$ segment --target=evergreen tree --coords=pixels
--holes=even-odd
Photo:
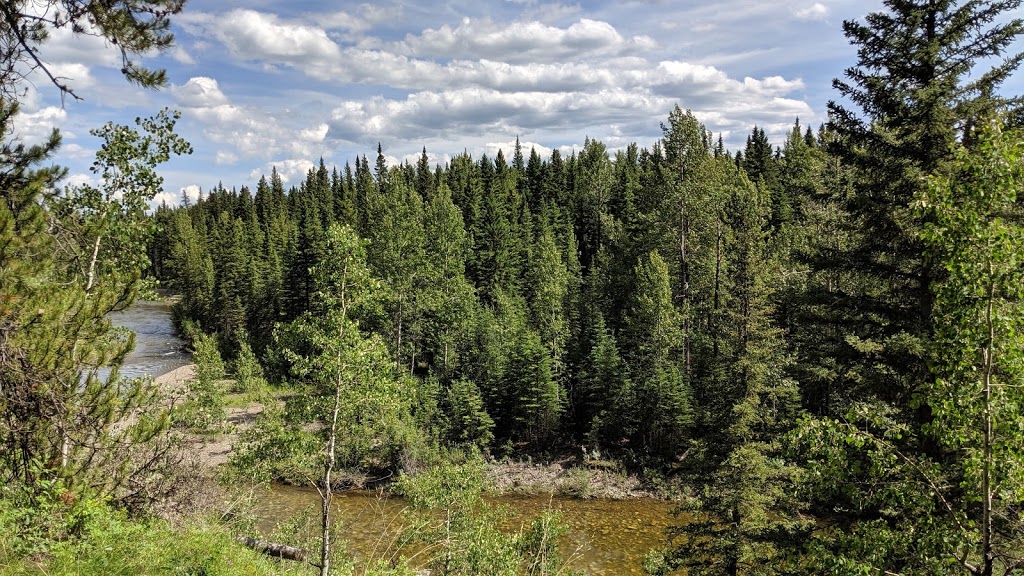
[[[694,254],[696,248],[706,248],[714,243],[696,242],[696,235],[713,228],[707,220],[708,193],[706,194],[704,170],[710,158],[705,129],[688,110],[685,114],[676,106],[669,116],[668,123],[662,125],[665,153],[664,180],[669,187],[674,210],[666,212],[673,235],[676,269],[676,292],[679,296],[682,328],[682,366],[685,377],[689,379],[693,375],[695,327],[697,319],[696,307],[702,301],[709,300],[699,292],[706,280],[697,266],[703,259]]]
[[[771,198],[772,214],[771,223],[774,229],[778,229],[790,222],[792,215],[792,208],[788,192],[780,185],[778,161],[764,130],[755,126],[751,134],[747,139],[743,157],[742,166],[750,180],[755,183],[762,183]]]
[[[21,92],[28,70],[39,69],[62,94],[80,99],[69,84],[53,70],[45,53],[44,45],[53,29],[66,29],[77,35],[87,34],[101,36],[120,51],[122,62],[121,72],[128,81],[146,87],[159,87],[167,84],[166,70],[152,69],[140,65],[137,58],[169,49],[173,44],[173,35],[170,31],[170,17],[181,12],[186,0],[118,0],[113,2],[104,0],[49,0],[29,3],[23,0],[16,0],[0,4],[4,24],[0,31],[3,58],[0,67],[0,91],[6,100],[10,96],[14,101],[23,96]]]
[[[434,175],[430,168],[425,146],[416,166],[416,181],[415,190],[423,200],[428,202],[433,198],[436,187],[436,183],[434,180]]]
[[[719,392],[731,406],[723,409],[722,429],[708,451],[716,454],[713,471],[701,494],[681,507],[691,516],[673,531],[676,544],[660,565],[649,568],[658,574],[669,568],[687,567],[687,573],[696,575],[785,574],[795,570],[789,550],[804,540],[811,526],[799,517],[800,505],[794,490],[796,467],[782,459],[782,435],[794,425],[798,404],[796,383],[787,377],[786,370],[791,360],[785,349],[781,331],[773,325],[773,305],[778,269],[769,238],[771,209],[769,196],[738,173],[729,208],[733,281],[730,317],[735,354],[729,363],[727,386]]]
[[[457,367],[470,331],[474,304],[476,300],[473,288],[465,276],[465,265],[468,253],[468,240],[460,212],[451,199],[447,186],[442,184],[424,210],[424,266],[421,273],[420,296],[423,316],[421,340],[426,358],[438,373],[445,376],[451,375]]]
[[[844,32],[858,50],[858,64],[846,71],[847,80],[834,80],[834,87],[860,110],[830,102],[831,149],[856,170],[856,191],[846,204],[850,225],[857,231],[856,243],[844,254],[823,256],[818,267],[854,271],[861,276],[855,283],[840,286],[831,303],[855,329],[853,334],[844,334],[848,378],[843,386],[857,396],[875,395],[896,405],[908,406],[918,387],[928,381],[926,338],[930,337],[933,300],[929,286],[938,276],[922,259],[921,219],[910,206],[922,190],[924,177],[943,168],[958,134],[969,135],[979,116],[1010,103],[995,95],[999,87],[1018,66],[1023,55],[1014,54],[988,68],[980,68],[1003,54],[1024,29],[1022,20],[1001,18],[1019,6],[1020,0],[969,2],[933,0],[926,2],[885,2],[887,11],[868,14],[864,22],[845,21]]]
[[[629,414],[619,411],[631,387],[626,366],[621,357],[616,340],[607,328],[602,315],[598,312],[591,317],[592,323],[589,329],[592,341],[590,352],[580,367],[578,377],[579,385],[573,389],[572,406],[574,420],[584,433],[592,451],[602,446],[612,448],[621,438],[621,430],[630,424]]]
[[[678,314],[673,304],[667,265],[657,252],[652,252],[635,266],[636,288],[627,316],[624,336],[627,362],[632,379],[632,389],[618,410],[629,415],[629,425],[623,429],[629,436],[631,447],[637,454],[659,457],[674,456],[681,453],[693,416],[690,403],[691,395],[679,364],[681,345]]]
[[[197,321],[206,329],[210,330],[214,328],[210,323],[213,306],[213,294],[215,278],[212,259],[209,254],[205,238],[199,236],[192,224],[192,220],[186,212],[179,211],[174,213],[172,241],[168,263],[169,284],[181,297],[175,305],[173,313],[176,323],[180,329],[186,319]]]
[[[533,322],[552,360],[555,377],[560,380],[563,376],[564,358],[568,333],[566,309],[568,290],[568,272],[562,258],[562,253],[556,243],[554,234],[548,225],[541,229],[536,246],[530,285],[532,294],[531,307]]]
[[[389,294],[387,309],[391,348],[397,363],[412,368],[411,364],[419,352],[420,343],[409,340],[409,333],[416,335],[421,333],[421,329],[414,326],[410,331],[410,326],[421,321],[419,291],[424,260],[423,202],[419,195],[395,174],[385,178],[387,185],[370,198],[368,215],[374,224],[366,238],[370,241],[368,249],[368,261],[377,276],[384,280]]]
[[[830,149],[854,169],[853,192],[844,203],[851,239],[840,253],[820,254],[816,266],[842,281],[817,294],[830,308],[831,322],[843,325],[843,331],[820,331],[837,336],[832,356],[818,361],[818,373],[839,366],[832,388],[843,392],[842,419],[823,418],[803,420],[796,436],[814,474],[806,477],[816,513],[829,516],[829,531],[810,548],[823,571],[846,565],[850,570],[940,574],[965,554],[963,547],[951,558],[944,543],[957,540],[949,530],[949,502],[940,495],[946,482],[959,484],[956,478],[946,478],[942,464],[957,459],[942,436],[932,436],[942,417],[926,400],[936,381],[928,363],[944,352],[931,346],[935,321],[935,301],[931,288],[949,273],[926,259],[923,232],[935,217],[912,206],[924,193],[927,175],[949,171],[954,141],[960,139],[971,149],[979,119],[993,110],[1016,104],[996,96],[998,88],[1022,61],[1019,53],[994,64],[1024,29],[1021,20],[1004,18],[1020,1],[968,2],[936,0],[923,3],[886,1],[886,11],[869,14],[864,23],[846,22],[843,29],[858,48],[859,64],[847,71],[847,81],[835,80],[835,87],[864,114],[831,102]],[[922,490],[920,481],[935,478],[938,484]]]

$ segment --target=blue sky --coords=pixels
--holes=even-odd
[[[126,123],[166,106],[182,111],[179,132],[193,143],[194,154],[164,166],[165,199],[171,202],[221,183],[228,187],[251,186],[274,165],[289,184],[297,184],[319,158],[340,167],[362,153],[372,157],[379,141],[391,162],[415,161],[424,145],[434,164],[466,150],[477,156],[510,148],[516,137],[546,157],[554,147],[566,152],[581,147],[586,137],[599,139],[613,150],[634,142],[647,147],[660,137],[660,124],[675,104],[691,110],[732,148],[739,147],[756,123],[777,143],[796,118],[815,127],[824,120],[825,104],[834,96],[830,81],[855,61],[855,52],[842,35],[842,22],[882,7],[878,0],[775,0],[547,2],[543,0],[441,1],[382,0],[372,3],[301,0],[191,0],[174,22],[176,48],[145,60],[145,64],[167,68],[171,85],[157,93],[130,86],[119,77],[120,56],[101,40],[57,32],[44,49],[44,56],[85,100],[61,102],[55,90],[38,79],[26,98],[17,130],[24,140],[38,139],[54,125],[63,131],[65,144],[56,162],[71,168],[70,183],[90,182],[89,164],[99,142],[87,132],[107,121]]]

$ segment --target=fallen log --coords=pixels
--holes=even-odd
[[[306,557],[306,550],[286,545],[269,542],[246,536],[238,536],[236,540],[248,547],[258,552],[272,557],[296,561],[305,561]]]

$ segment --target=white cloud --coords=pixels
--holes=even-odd
[[[342,30],[352,32],[358,32],[367,30],[370,26],[368,22],[359,17],[347,12],[341,11],[332,11],[330,12],[315,14],[307,14],[306,19],[317,23],[326,30]]]
[[[90,88],[95,84],[95,80],[91,75],[89,67],[82,63],[70,62],[60,62],[49,65],[49,72],[62,83],[68,84],[71,88],[77,92]]]
[[[214,15],[206,13],[196,13],[181,16],[178,22],[197,35],[208,35],[220,41],[234,57],[244,61],[265,60],[271,63],[290,63],[299,66],[310,63],[306,59],[314,58],[336,61],[340,54],[339,48],[321,28],[282,20],[278,16],[246,9],[237,9],[222,15]]]
[[[676,102],[698,114],[706,114],[729,126],[753,116],[788,122],[796,115],[810,119],[814,114],[805,102],[789,99],[789,95],[804,88],[803,80],[774,76],[736,80],[716,67],[665,60],[655,65],[634,57],[616,68],[592,68],[569,65],[563,68],[538,67],[534,72],[541,77],[531,82],[545,86],[548,90],[533,90],[526,78],[520,77],[512,87],[510,79],[519,72],[518,68],[498,65],[492,67],[487,81],[445,90],[421,90],[400,98],[381,97],[343,102],[334,109],[327,138],[367,146],[379,139],[390,140],[476,136],[491,134],[526,134],[540,130],[581,130],[585,127],[616,125],[627,126],[648,121],[653,127]],[[558,79],[552,83],[543,79],[545,74]]]
[[[427,151],[428,164],[432,170],[438,165],[446,165],[451,159],[450,154],[441,154]],[[407,154],[401,158],[400,163],[408,163],[415,166],[419,161],[422,155],[422,149],[420,152]]]
[[[492,158],[496,157],[498,151],[501,150],[503,155],[509,163],[514,156],[515,144],[515,140],[503,142],[487,142],[484,147],[486,154]],[[538,143],[525,141],[520,140],[520,147],[525,160],[529,159],[531,149],[535,150],[540,157],[544,159],[550,158],[553,149]]]
[[[257,180],[262,176],[269,178],[274,167],[284,184],[296,184],[304,179],[309,171],[316,166],[312,160],[297,158],[299,159],[285,159],[268,162],[264,167],[253,169],[250,173],[250,179]]]
[[[309,157],[318,156],[324,152],[322,142],[326,131],[323,125],[312,127],[292,127],[285,111],[285,117],[279,118],[265,111],[228,104],[191,109],[185,111],[185,116],[199,122],[203,127],[203,133],[212,142],[233,147],[237,152],[223,151],[219,158],[228,161],[232,155],[236,157],[269,159],[283,154]]]
[[[189,79],[187,83],[179,87],[173,87],[172,91],[178,104],[184,107],[195,108],[214,107],[228,104],[228,99],[220,89],[216,79],[205,77],[194,77]]]
[[[366,152],[372,160],[378,140],[398,162],[417,161],[424,144],[434,164],[461,150],[492,155],[500,148],[509,156],[516,135],[547,158],[552,149],[567,151],[580,148],[586,135],[603,141],[611,152],[635,141],[647,147],[660,135],[659,124],[675,104],[691,109],[713,131],[734,135],[739,144],[755,122],[771,134],[786,133],[797,115],[805,124],[821,121],[804,99],[821,104],[832,72],[823,80],[811,65],[827,58],[828,42],[816,42],[831,26],[807,26],[796,19],[841,19],[866,8],[856,0],[723,0],[718,4],[665,2],[661,0],[583,5],[575,0],[517,0],[494,4],[457,1],[432,5],[395,0],[350,3],[205,2],[211,13],[187,11],[174,19],[180,46],[162,58],[174,83],[167,92],[142,92],[114,79],[120,61],[115,47],[93,42],[80,47],[66,37],[58,46],[56,61],[92,85],[86,101],[103,109],[91,118],[128,120],[170,102],[184,113],[179,129],[196,145],[195,169],[174,175],[173,188],[200,181],[239,185],[276,167],[294,183],[302,179],[314,158],[340,163]],[[42,95],[24,108],[39,110],[54,102],[52,92],[41,85]],[[68,127],[83,133],[98,122],[75,120]],[[833,45],[847,46],[840,32]]]
[[[803,20],[823,20],[829,15],[829,8],[820,2],[817,2],[812,5],[796,9],[793,14],[797,18]]]
[[[198,201],[202,195],[202,191],[200,186],[193,184],[182,188],[179,192],[179,197],[184,196],[188,198],[192,202]]]
[[[214,156],[214,164],[219,165],[234,165],[242,158],[267,160],[278,157],[315,157],[326,153],[324,142],[329,127],[323,119],[311,126],[304,122],[300,115],[290,113],[289,109],[268,112],[256,107],[233,104],[220,88],[216,79],[205,77],[193,77],[185,85],[173,88],[172,92],[178,104],[184,108],[183,118],[199,125],[205,138],[220,146]]]
[[[84,186],[99,187],[102,183],[91,174],[85,173],[72,173],[65,177],[62,182],[65,188],[76,188]]]
[[[175,45],[169,52],[170,57],[176,62],[187,65],[192,65],[196,64],[195,59],[180,45]]]
[[[534,21],[499,23],[489,19],[465,19],[456,27],[444,25],[436,29],[428,29],[417,35],[410,35],[392,48],[398,53],[410,56],[436,56],[498,60],[511,63],[532,63],[561,61],[565,59],[590,60],[611,55],[622,55],[650,49],[654,41],[648,36],[639,36],[627,40],[608,22],[583,18],[566,28],[560,28]]]
[[[67,119],[67,111],[63,108],[55,106],[48,106],[32,112],[22,112],[13,119],[13,134],[27,144],[38,144],[44,142],[50,135],[54,128],[59,128]]]
[[[176,195],[170,192],[162,191],[154,195],[153,199],[149,203],[151,209],[155,209],[160,206],[165,204],[168,206],[175,206],[179,204],[181,199],[180,194]]]
[[[121,56],[118,49],[96,33],[96,29],[84,21],[85,33],[76,35],[69,26],[51,30],[50,35],[45,46],[45,56],[48,61],[54,63],[79,63],[90,67],[99,66],[121,69],[122,63]]]
[[[521,20],[537,20],[543,22],[557,22],[582,12],[582,7],[578,4],[569,5],[557,3],[531,3],[521,14]]]
[[[226,151],[221,150],[216,153],[215,160],[216,165],[231,165],[237,163],[239,159],[237,154],[232,152]]]
[[[299,137],[305,141],[316,142],[320,142],[324,140],[328,132],[329,126],[327,123],[322,123],[312,128],[304,129],[299,132]]]

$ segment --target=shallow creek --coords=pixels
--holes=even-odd
[[[487,497],[491,506],[504,506],[509,514],[502,528],[516,531],[549,507],[560,512],[568,530],[561,547],[564,556],[573,558],[570,568],[594,575],[613,575],[642,574],[642,563],[646,553],[664,542],[665,530],[671,523],[672,503],[650,499],[616,500],[595,499],[582,500],[536,495]],[[404,500],[393,497],[388,498],[371,491],[349,491],[336,494],[333,509],[349,550],[360,559],[390,559],[394,557],[393,545],[403,523]],[[288,486],[275,486],[262,498],[258,515],[262,519],[259,528],[265,534],[271,533],[277,523],[308,509],[318,519],[319,497],[314,489]]]

